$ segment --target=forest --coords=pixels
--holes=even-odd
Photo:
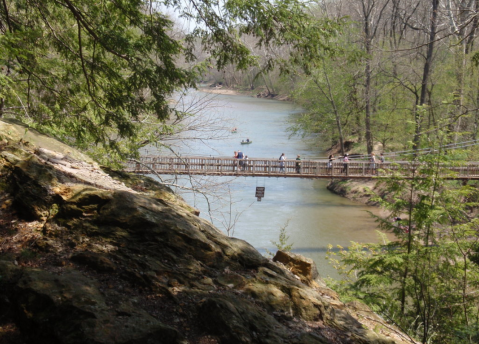
[[[161,141],[171,130],[165,120],[189,115],[168,105],[168,95],[197,85],[200,80],[212,81],[232,88],[269,95],[286,94],[306,110],[291,123],[291,132],[333,145],[339,143],[342,154],[353,144],[360,144],[370,154],[378,143],[382,151],[421,147],[421,139],[430,140],[439,128],[451,133],[446,143],[476,141],[478,130],[478,71],[479,56],[475,45],[478,23],[476,1],[433,0],[429,1],[386,0],[320,1],[307,3],[292,1],[274,3],[247,1],[210,2],[102,1],[3,1],[1,9],[1,72],[0,116],[16,117],[53,132],[65,139],[88,148],[92,142],[113,155],[131,155],[139,146]],[[153,130],[139,134],[141,125],[151,115],[160,120]],[[128,143],[122,142],[121,137],[128,137]]]
[[[474,159],[479,126],[479,50],[477,46],[479,0],[339,0],[306,2],[294,0],[165,1],[123,0],[2,0],[0,7],[0,117],[19,120],[86,151],[102,163],[112,165],[138,155],[141,148],[147,145],[168,146],[167,139],[182,129],[182,120],[195,113],[171,106],[171,97],[205,81],[252,93],[271,95],[285,94],[305,110],[291,120],[291,132],[324,147],[339,145],[341,154],[356,148],[367,152],[433,148],[439,153],[413,157],[423,163],[422,177],[406,181],[393,178],[385,182],[388,198],[378,196],[378,202],[389,211],[390,217],[377,220],[385,230],[396,232],[397,241],[331,252],[332,259],[349,279],[334,284],[345,297],[361,299],[402,330],[423,343],[473,343],[479,341],[478,258],[477,188],[473,185],[447,182],[436,177],[444,161],[458,163],[458,154],[444,152],[445,145],[471,143],[460,158]]]
[[[447,143],[464,142],[477,139],[478,125],[478,55],[476,38],[478,22],[476,1],[421,1],[387,0],[382,1],[355,0],[351,1],[320,1],[309,8],[315,20],[327,20],[341,24],[336,34],[328,38],[329,49],[325,50],[312,61],[306,56],[290,67],[289,73],[283,73],[278,69],[272,72],[261,73],[261,63],[246,72],[238,72],[233,67],[223,70],[223,82],[233,87],[254,88],[262,85],[270,94],[286,93],[307,111],[292,123],[293,133],[313,136],[332,145],[339,143],[343,154],[345,142],[363,143],[368,153],[373,151],[374,145],[378,143],[382,150],[398,150],[420,146],[423,135],[426,141],[436,136],[436,130],[445,130],[451,133]],[[263,59],[273,53],[285,59],[288,53],[284,49],[271,52],[257,52]],[[253,80],[255,73],[261,75]]]

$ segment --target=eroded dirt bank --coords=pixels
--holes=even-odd
[[[337,179],[329,182],[327,186],[328,190],[354,201],[369,205],[376,206],[379,204],[372,199],[376,194],[381,196],[386,197],[384,186],[379,184],[377,181],[369,179],[361,179],[349,180]]]

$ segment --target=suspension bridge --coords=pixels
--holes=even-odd
[[[426,176],[422,164],[403,161],[379,163],[372,163],[368,161],[351,160],[348,164],[341,161],[334,161],[331,165],[326,159],[314,160],[300,160],[301,166],[297,166],[298,160],[286,160],[282,163],[276,159],[263,159],[259,158],[249,159],[242,159],[213,157],[143,156],[138,160],[130,160],[126,165],[124,171],[139,174],[182,175],[233,176],[256,177],[269,177],[341,179],[358,179],[383,177],[395,175],[407,179]],[[479,162],[471,162],[460,166],[439,164],[436,176],[447,179],[470,180],[479,180]]]

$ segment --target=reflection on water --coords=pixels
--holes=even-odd
[[[233,203],[230,210],[230,203],[214,204],[225,214],[230,214],[234,223],[233,236],[247,241],[265,255],[267,249],[274,253],[276,249],[271,241],[279,242],[280,229],[288,223],[286,233],[289,237],[288,243],[294,244],[292,251],[313,259],[316,263],[320,275],[337,277],[336,271],[324,260],[328,244],[346,246],[352,241],[361,242],[374,242],[378,240],[375,223],[367,211],[378,214],[378,209],[353,202],[332,193],[326,189],[327,180],[319,180],[288,178],[263,178],[239,177],[232,180],[229,186]],[[277,157],[284,152],[288,158],[294,159],[298,153],[305,159],[323,157],[325,155],[313,151],[299,138],[288,139],[287,120],[289,115],[299,111],[290,103],[241,96],[217,96],[218,100],[225,104],[225,113],[238,129],[238,134],[231,134],[228,140],[207,142],[209,146],[199,145],[183,151],[183,155],[231,156],[234,150],[244,149],[244,153],[250,157],[266,158]],[[202,217],[211,220],[208,214],[208,204],[204,199],[181,191],[184,198],[199,209]],[[259,203],[255,197],[255,190],[257,186],[265,186],[265,196]],[[224,230],[224,218],[218,215],[212,221],[219,228]],[[246,146],[240,144],[240,140],[250,138],[254,143]],[[228,177],[218,178],[226,181]]]

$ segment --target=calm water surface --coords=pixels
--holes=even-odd
[[[332,193],[326,189],[327,180],[318,180],[287,178],[267,178],[237,177],[229,183],[230,196],[233,203],[231,208],[229,202],[212,204],[212,207],[220,208],[212,222],[219,228],[226,231],[224,225],[230,214],[235,226],[230,232],[233,236],[247,241],[264,254],[277,251],[272,241],[278,242],[280,229],[287,224],[286,232],[293,247],[292,251],[313,259],[321,276],[339,277],[325,259],[328,244],[346,246],[352,241],[361,242],[375,242],[379,240],[376,226],[368,211],[378,214],[378,209],[353,202]],[[324,157],[324,153],[312,150],[299,138],[288,139],[287,122],[290,115],[299,111],[291,103],[261,99],[245,96],[233,96],[217,95],[214,99],[223,105],[218,115],[228,119],[238,130],[238,134],[232,134],[224,140],[208,141],[207,145],[196,144],[188,148],[182,148],[182,155],[232,156],[234,150],[241,150],[250,157],[267,158],[278,158],[283,151],[288,158],[295,159],[298,153],[305,159]],[[207,202],[202,198],[177,189],[189,203],[201,210],[201,216],[209,220]],[[265,196],[259,203],[255,197],[255,190],[257,186],[265,186]],[[254,142],[249,145],[241,145],[240,141],[247,138]],[[227,181],[229,177],[218,177],[222,181]]]

